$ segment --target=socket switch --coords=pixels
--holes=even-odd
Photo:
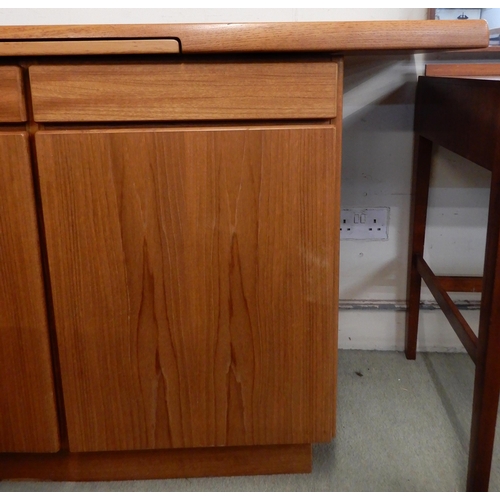
[[[385,207],[379,208],[357,208],[341,209],[340,240],[348,239],[361,240],[388,240],[388,234],[389,208]]]

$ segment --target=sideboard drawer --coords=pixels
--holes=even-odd
[[[44,122],[148,121],[267,119],[328,119],[336,116],[338,66],[336,62],[326,60],[322,62],[175,62],[166,64],[70,65],[39,65],[29,68],[35,121]]]
[[[0,101],[0,123],[18,122],[22,122],[26,121],[26,112],[23,94],[22,77],[21,68],[14,66],[0,66],[0,94],[2,98]]]

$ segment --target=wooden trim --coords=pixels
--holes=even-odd
[[[0,454],[0,479],[27,479],[61,481],[95,481],[181,478],[294,473],[310,473],[312,469],[312,444],[300,444],[298,445],[284,445],[237,447],[225,447],[115,452],[34,454]]]
[[[483,277],[457,276],[435,276],[442,288],[448,292],[482,292]]]
[[[500,63],[449,63],[447,64],[430,64],[426,65],[425,72],[425,76],[442,77],[500,77]]]
[[[150,39],[146,40],[118,40],[50,41],[20,41],[2,42],[0,45],[0,56],[27,56],[50,55],[79,55],[98,54],[102,55],[111,54],[151,54],[180,53],[179,41],[170,39]]]
[[[483,56],[492,58],[497,56],[500,51],[500,46],[494,46],[490,45],[490,46],[482,48],[474,49],[452,50],[448,51],[448,50],[442,51],[443,55],[450,56],[457,59],[463,59],[468,58],[479,59]]]
[[[330,186],[331,192],[330,198],[332,202],[331,209],[335,213],[340,214],[341,206],[341,180],[342,150],[342,139],[343,93],[344,71],[344,62],[343,58],[333,58],[332,61],[337,62],[338,68],[337,89],[337,100],[336,98],[337,109],[336,118],[330,121],[335,127],[336,134],[335,143],[337,145],[336,152],[335,168],[337,181]],[[338,360],[338,332],[339,312],[338,308],[339,298],[339,290],[338,277],[337,275],[334,291],[334,305],[335,303],[333,323],[334,327],[332,330],[334,350],[333,351],[333,365],[335,368],[333,372],[334,382],[334,388],[332,400],[332,437],[335,437],[337,425],[337,396],[338,378],[337,374]],[[340,256],[340,240],[336,239],[334,247],[335,254],[333,267],[338,275]],[[334,232],[340,239],[340,217],[334,217]]]
[[[180,40],[183,53],[275,52],[379,50],[403,49],[410,50],[483,48],[489,45],[489,33],[487,24],[484,20],[456,21],[413,20],[407,21],[293,22],[267,23],[181,24],[147,25],[5,26],[0,28],[0,39],[6,42],[35,40],[172,38]],[[0,41],[0,54],[2,54],[2,45]]]

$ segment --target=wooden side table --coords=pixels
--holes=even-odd
[[[467,491],[487,491],[489,482],[500,388],[500,141],[500,80],[500,64],[450,64],[428,66],[426,76],[419,78],[415,114],[415,130],[416,134],[413,191],[408,297],[409,308],[406,337],[406,358],[415,360],[418,327],[421,278],[424,280],[472,359],[476,364],[467,485]],[[432,152],[433,144],[437,144],[468,159],[492,172],[486,246],[483,277],[436,276],[423,258]],[[482,291],[479,330],[477,336],[455,306],[447,292]]]

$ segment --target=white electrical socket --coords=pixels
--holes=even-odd
[[[389,208],[385,207],[379,208],[350,208],[341,210],[340,237],[341,240],[347,239],[360,240],[388,240],[388,234]]]

